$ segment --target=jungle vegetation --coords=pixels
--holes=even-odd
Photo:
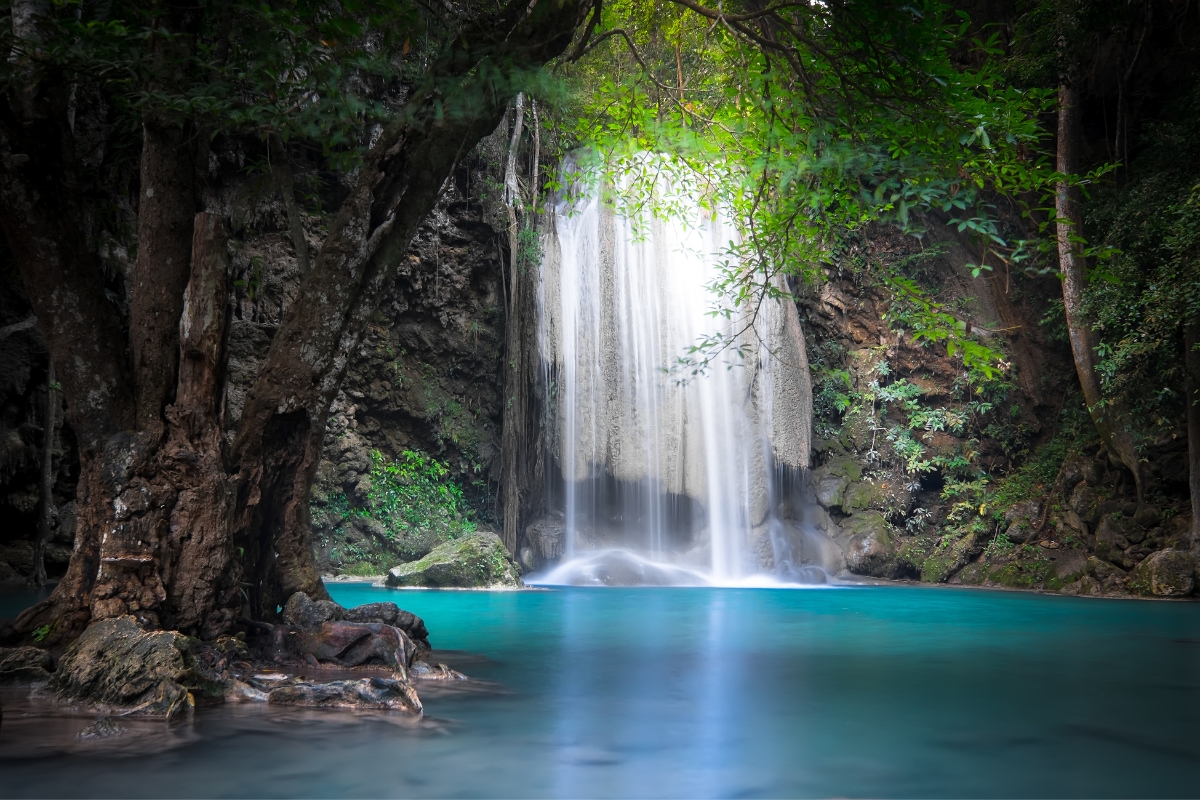
[[[451,2],[360,0],[254,3],[243,0],[4,0],[0,5],[0,229],[46,340],[80,449],[79,526],[71,567],[50,598],[22,615],[17,630],[69,637],[93,620],[132,612],[145,624],[216,636],[241,616],[269,619],[294,591],[325,596],[313,563],[307,503],[331,401],[388,277],[458,161],[509,114],[517,142],[525,119],[547,138],[521,191],[510,163],[505,182],[514,265],[521,233],[556,174],[548,165],[582,147],[605,166],[641,175],[622,186],[621,204],[647,203],[659,175],[690,184],[733,217],[746,236],[730,246],[722,292],[731,333],[699,343],[680,368],[699,369],[733,341],[746,309],[783,290],[778,279],[810,281],[848,234],[884,223],[919,237],[933,225],[951,225],[979,244],[978,273],[1001,269],[1061,276],[1064,320],[1086,409],[1106,446],[1142,487],[1138,443],[1155,428],[1188,424],[1194,510],[1200,513],[1200,440],[1197,259],[1197,9],[1173,0],[858,1],[542,0]],[[259,373],[232,443],[219,430],[228,229],[204,175],[214,149],[227,137],[251,137],[268,147],[271,178],[287,209],[303,283]],[[288,151],[301,144],[357,178],[312,258],[299,228]],[[914,284],[897,279],[891,289],[908,303],[912,336],[944,345],[971,372],[991,376],[1003,356]],[[127,274],[115,275],[100,246],[124,208],[134,211],[135,257]],[[526,314],[518,271],[510,268],[510,317]],[[515,430],[526,407],[515,401],[504,428]],[[113,299],[116,284],[129,288],[128,303]]]

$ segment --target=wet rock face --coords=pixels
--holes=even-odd
[[[30,685],[44,683],[49,680],[54,669],[53,658],[49,652],[35,647],[15,647],[13,648],[0,648],[0,686],[13,685]]]
[[[377,677],[371,677],[353,681],[335,681],[326,683],[298,682],[272,689],[267,695],[267,703],[275,705],[338,708],[346,707],[397,710],[418,714],[422,713],[423,707],[414,689],[407,681]]]
[[[843,521],[840,535],[835,539],[842,547],[845,554],[847,569],[854,574],[885,578],[894,577],[896,571],[894,538],[891,526],[878,511],[866,511],[855,514]]]
[[[1019,544],[1024,543],[1032,537],[1041,515],[1042,507],[1040,502],[1033,500],[1013,504],[1004,517],[1004,528],[1006,536],[1011,542]]]
[[[387,585],[396,586],[457,587],[461,588],[480,587],[514,587],[522,585],[517,565],[506,552],[498,535],[490,532],[478,532],[437,547],[423,559],[399,565],[388,572]]]
[[[534,571],[559,560],[565,554],[567,533],[565,520],[555,516],[545,516],[536,520],[525,529],[524,543],[520,555],[521,564],[526,570]]]
[[[1185,597],[1191,594],[1195,587],[1195,572],[1197,564],[1195,557],[1186,552],[1175,550],[1162,550],[1151,555],[1139,564],[1130,575],[1129,587],[1143,595],[1161,597]]]
[[[193,702],[183,683],[187,671],[184,656],[188,649],[188,638],[177,632],[149,632],[142,630],[132,616],[124,616],[93,623],[65,652],[49,685],[63,699],[79,699],[103,705],[130,709],[135,713],[171,717],[187,711]]]
[[[447,468],[478,520],[490,523],[493,506],[486,483],[499,481],[499,445],[502,410],[504,298],[500,282],[502,273],[492,220],[476,198],[466,196],[466,183],[450,185],[441,203],[424,222],[399,266],[394,282],[349,365],[343,386],[332,406],[312,494],[312,526],[319,569],[324,573],[383,573],[389,565],[423,557],[446,539],[423,525],[389,532],[378,521],[350,513],[365,507],[371,486],[371,452],[378,450],[387,461],[397,461],[405,450],[421,450]],[[477,174],[469,182],[477,188],[486,182]]]

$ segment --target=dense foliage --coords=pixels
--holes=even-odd
[[[640,178],[623,187],[621,203],[634,206],[652,203],[656,184],[684,185],[731,218],[742,235],[727,246],[724,275],[714,288],[727,299],[721,311],[730,321],[728,332],[703,342],[695,356],[702,364],[714,352],[734,343],[763,296],[778,291],[777,273],[812,280],[820,264],[830,259],[842,236],[871,222],[889,222],[918,237],[928,225],[950,225],[980,242],[977,273],[1005,263],[1025,265],[1038,255],[1030,228],[1005,230],[993,204],[1002,197],[1026,214],[1047,204],[1057,176],[1047,154],[1042,116],[1054,106],[1052,89],[1018,88],[1006,79],[998,33],[979,40],[966,13],[936,1],[901,6],[881,3],[782,4],[765,9],[751,3],[709,7],[681,0],[675,4],[617,3],[606,7],[604,39],[570,77],[577,87],[575,140],[593,146],[611,172],[633,170]],[[898,278],[893,289],[913,302],[912,330],[919,336],[945,342],[969,367],[990,375],[999,357],[911,283]],[[670,155],[664,158],[644,158],[647,151]]]
[[[1107,395],[1121,398],[1135,415],[1136,427],[1148,437],[1172,434],[1183,414],[1185,400],[1184,325],[1200,318],[1200,135],[1200,92],[1194,91],[1175,105],[1165,119],[1147,128],[1143,152],[1132,165],[1130,181],[1123,186],[1114,186],[1098,194],[1087,219],[1089,231],[1107,247],[1107,257],[1099,262],[1087,300],[1100,337],[1100,370]]]

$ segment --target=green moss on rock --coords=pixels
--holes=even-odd
[[[1176,550],[1164,550],[1153,554],[1140,563],[1131,573],[1127,586],[1131,590],[1146,596],[1171,597],[1185,597],[1191,594],[1195,587],[1194,579],[1195,559],[1188,553]]]
[[[454,588],[522,586],[517,566],[508,554],[498,536],[490,532],[478,532],[438,546],[423,558],[394,567],[388,573],[387,584],[393,586]]]
[[[839,537],[846,557],[847,567],[852,573],[877,577],[893,577],[896,572],[896,560],[895,541],[892,527],[878,511],[864,511],[855,514],[843,521]]]

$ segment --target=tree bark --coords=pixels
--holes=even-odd
[[[165,111],[151,110],[144,116],[138,206],[137,255],[133,270],[130,310],[130,345],[136,389],[136,428],[160,434],[164,426],[163,413],[175,387],[179,352],[179,323],[184,289],[188,282],[194,217],[196,212],[194,127],[188,122],[171,118]],[[171,85],[178,72],[187,72],[193,48],[192,38],[200,23],[201,8],[176,0],[160,0],[156,5],[150,42],[151,76],[144,88],[150,92]]]
[[[173,403],[163,409],[161,426],[147,414],[135,416],[146,425],[136,426],[119,334],[100,338],[104,292],[96,292],[95,328],[86,319],[67,319],[60,329],[79,334],[53,352],[57,363],[66,364],[87,348],[117,346],[89,359],[85,374],[119,375],[103,421],[83,428],[91,449],[81,461],[80,530],[68,574],[49,599],[22,614],[14,627],[21,633],[52,622],[57,640],[79,632],[89,620],[133,613],[146,627],[170,627],[209,638],[229,629],[239,616],[272,620],[293,592],[328,597],[317,573],[310,538],[308,495],[320,455],[328,410],[365,328],[416,229],[435,204],[457,160],[497,126],[519,77],[565,51],[591,5],[570,0],[518,0],[467,30],[432,67],[429,83],[417,90],[399,119],[386,127],[358,170],[358,181],[335,218],[313,267],[304,277],[245,402],[241,423],[231,446],[224,449],[220,421],[222,347],[228,297],[226,232],[223,220],[204,212],[194,217],[189,276],[173,338],[180,350]],[[73,274],[51,259],[48,267],[32,261],[45,239],[34,230],[14,247],[40,320],[52,320],[58,306],[48,299],[67,287],[74,293],[89,273]],[[51,224],[41,212],[46,193],[12,191],[6,182],[0,189],[0,209],[15,208],[41,224]],[[88,396],[63,378],[69,408],[88,407]],[[25,232],[5,214],[5,231]],[[50,244],[75,241],[69,235]]]
[[[136,386],[136,425],[138,429],[162,431],[164,411],[175,385],[179,353],[179,321],[191,258],[192,230],[196,207],[194,195],[194,165],[190,128],[161,119],[158,114],[151,114],[144,120],[138,217],[138,250],[132,276],[132,295],[130,309],[130,342]]]
[[[1139,506],[1144,498],[1143,474],[1131,432],[1127,429],[1128,417],[1119,403],[1105,400],[1101,391],[1099,377],[1095,369],[1094,334],[1083,312],[1083,292],[1086,285],[1086,261],[1073,237],[1081,237],[1082,231],[1078,189],[1065,182],[1057,185],[1056,202],[1058,248],[1066,322],[1075,365],[1081,388],[1088,411],[1105,444],[1134,475]],[[1074,174],[1077,168],[1080,131],[1078,91],[1065,82],[1059,88],[1057,171],[1065,175]]]
[[[37,587],[45,586],[47,578],[45,570],[45,548],[50,538],[53,510],[53,455],[56,420],[56,380],[53,362],[48,360],[45,409],[43,416],[43,443],[39,485],[40,493],[40,503],[39,526],[35,542],[33,557],[33,571],[30,582]]]
[[[1186,395],[1189,457],[1189,483],[1192,517],[1190,533],[1190,550],[1200,556],[1200,350],[1196,350],[1200,343],[1200,320],[1193,319],[1186,324],[1184,333],[1185,357],[1185,366],[1187,377],[1187,391]]]

